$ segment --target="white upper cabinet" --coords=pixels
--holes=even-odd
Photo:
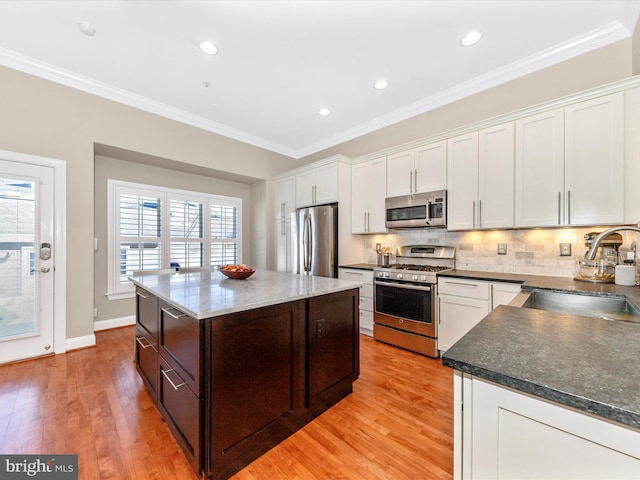
[[[338,201],[338,162],[332,162],[296,174],[296,207],[300,207],[332,203]]]
[[[477,228],[509,228],[514,226],[514,125],[512,121],[504,124],[481,130],[479,134],[478,201]]]
[[[295,210],[295,196],[296,180],[294,175],[287,176],[274,181],[274,211],[276,220],[290,220],[290,213]]]
[[[385,202],[387,157],[383,157],[360,163],[352,166],[352,203],[351,228],[353,233],[359,234],[364,233],[385,233]]]
[[[598,225],[622,223],[624,216],[624,118],[623,93],[616,93],[522,119],[516,121],[516,227],[537,227],[567,225]]]
[[[447,148],[448,156],[447,164],[448,168],[447,182],[448,198],[448,219],[447,226],[448,230],[458,230],[475,228],[476,222],[476,205],[478,194],[478,132],[474,132],[449,139]]]
[[[447,182],[448,198],[448,230],[461,230],[491,228],[508,228],[514,226],[513,201],[514,143],[513,122],[473,132],[449,139],[447,148],[448,156],[447,164],[448,168]]]
[[[559,109],[546,112],[516,121],[516,202],[516,225],[523,227],[552,226],[560,225],[562,221],[562,193],[564,189],[564,109]]]
[[[565,224],[570,225],[597,225],[622,223],[624,216],[624,104],[622,92],[570,106],[565,109]]]
[[[441,141],[410,150],[387,156],[387,196],[391,197],[446,189],[447,161],[447,141]]]

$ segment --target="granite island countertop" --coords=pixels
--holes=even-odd
[[[522,283],[523,292],[508,306],[499,306],[441,356],[443,365],[527,393],[616,422],[635,428],[640,430],[640,323],[607,320],[519,307],[531,291],[536,289],[558,291],[565,293],[625,297],[632,303],[640,306],[640,287],[631,287],[575,281],[571,278],[512,274],[492,274],[488,272],[462,272],[447,276]]]
[[[133,283],[195,318],[200,320],[217,316],[338,292],[360,287],[361,283],[341,279],[302,275],[265,270],[258,270],[249,278],[241,280],[227,278],[217,270],[196,271],[198,272],[150,274],[129,277]]]

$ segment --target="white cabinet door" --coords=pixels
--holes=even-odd
[[[442,141],[414,149],[414,156],[415,166],[414,179],[415,191],[419,193],[443,190],[447,188],[447,141]]]
[[[291,223],[289,219],[283,220],[276,220],[275,225],[276,261],[276,271],[281,272],[293,272],[292,244],[291,227]]]
[[[387,160],[385,156],[352,166],[352,215],[351,219],[352,233],[385,233],[385,208],[386,170]]]
[[[557,109],[515,121],[516,152],[515,157],[515,224],[519,227],[557,226],[562,224],[562,201],[564,189],[564,109]]]
[[[414,157],[414,150],[410,150],[393,154],[387,157],[387,184],[386,188],[388,197],[407,195],[414,192],[414,172],[415,168]]]
[[[508,123],[481,130],[479,134],[478,175],[478,195],[476,228],[509,228],[514,226],[514,125],[512,121]]]
[[[462,230],[476,228],[476,203],[478,196],[478,131],[449,139],[447,145],[447,179],[448,201],[448,230]]]
[[[492,302],[491,309],[495,309],[499,305],[506,305],[510,303],[521,290],[520,284],[501,282],[491,282],[491,298]]]
[[[276,220],[289,219],[291,212],[295,210],[295,189],[296,183],[294,174],[291,176],[279,179],[274,182],[274,212]]]
[[[316,174],[315,170],[312,169],[304,172],[297,173],[295,177],[296,181],[296,186],[295,190],[296,194],[296,208],[314,205],[315,194]]]
[[[573,105],[565,109],[565,157],[566,225],[597,225],[622,223],[624,215],[624,93],[618,93]]]
[[[439,309],[438,340],[438,349],[444,352],[454,344],[486,316],[489,312],[489,301],[480,299],[472,298],[460,297],[449,295],[438,295]]]
[[[640,431],[596,418],[539,398],[524,394],[474,377],[464,381],[465,398],[469,398],[466,389],[471,388],[471,402],[465,401],[464,412],[466,422],[462,429],[463,437],[470,436],[470,450],[463,453],[462,470],[465,478],[556,479],[561,478],[585,479],[637,479],[640,471]]]
[[[315,204],[324,204],[336,202],[338,201],[338,165],[337,161],[329,164],[316,168],[316,185]]]

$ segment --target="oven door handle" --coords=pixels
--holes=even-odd
[[[395,287],[405,289],[425,291],[431,291],[431,287],[423,286],[418,286],[410,284],[403,284],[390,282],[376,281],[375,284],[376,285]]]

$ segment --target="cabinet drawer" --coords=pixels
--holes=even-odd
[[[360,296],[360,304],[359,306],[361,310],[372,312],[373,310],[373,299],[371,298]]]
[[[158,361],[158,354],[150,339],[145,335],[143,330],[139,325],[136,329],[135,348],[135,358],[136,368],[149,390],[154,402],[157,403],[157,390],[159,378]]]
[[[485,300],[489,300],[490,287],[489,282],[470,280],[457,278],[446,277],[438,279],[438,293]]]
[[[168,425],[189,461],[194,471],[198,472],[202,471],[201,459],[202,433],[199,425],[204,425],[203,416],[202,402],[187,386],[184,378],[163,359],[159,356],[159,363],[160,379],[158,395],[158,404]]]
[[[140,287],[136,287],[136,317],[138,326],[142,329],[143,332],[157,348],[158,336],[158,298]]]
[[[371,283],[361,287],[361,296],[367,298],[373,298],[373,287],[372,283]]]
[[[168,304],[161,302],[160,319],[159,353],[180,375],[188,387],[199,397],[201,393],[201,383],[200,378],[203,346],[203,336],[201,332],[204,324]]]
[[[373,312],[369,310],[365,310],[361,308],[359,312],[360,314],[360,331],[369,335],[372,335],[374,321]],[[363,329],[367,331],[363,332]]]

